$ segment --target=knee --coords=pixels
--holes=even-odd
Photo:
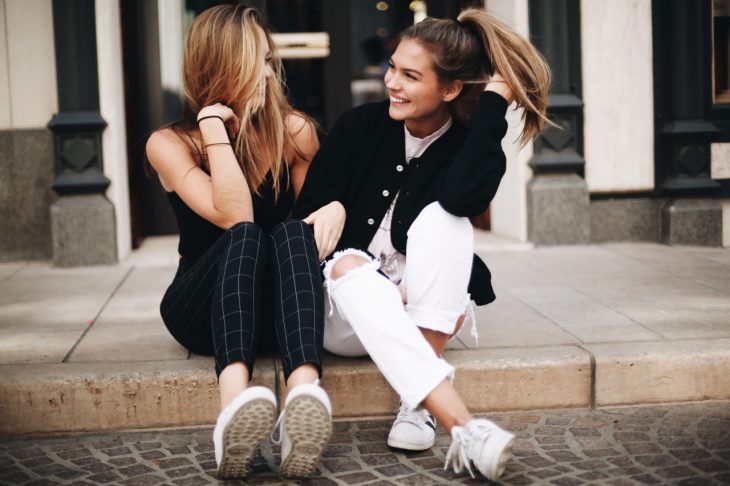
[[[252,240],[262,241],[264,234],[263,230],[260,226],[253,222],[241,222],[236,224],[227,230],[227,233],[233,241]]]
[[[335,261],[333,263],[329,275],[331,280],[336,280],[347,274],[349,272],[370,262],[371,261],[359,255],[347,254],[340,257]]]
[[[292,219],[292,220],[283,221],[274,225],[270,232],[271,238],[278,242],[285,241],[293,237],[302,237],[306,239],[313,239],[313,233],[311,227],[301,220]]]
[[[473,228],[468,218],[456,216],[445,211],[438,202],[433,202],[425,207],[419,214],[409,229],[408,234],[409,238],[423,235],[429,237],[435,234],[439,234],[439,239],[448,238],[460,239],[473,237]]]

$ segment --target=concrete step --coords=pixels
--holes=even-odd
[[[730,399],[730,338],[559,346],[492,348],[447,351],[446,357],[457,369],[455,386],[471,410],[476,413],[559,408],[581,408],[723,399]],[[110,430],[213,424],[219,410],[219,396],[211,358],[160,361],[11,364],[0,366],[0,437],[67,432]],[[349,359],[327,356],[322,384],[332,397],[335,417],[370,417],[391,415],[398,405],[398,398],[369,359]],[[280,398],[286,393],[282,372],[276,359],[269,357],[257,360],[254,383],[274,389]]]

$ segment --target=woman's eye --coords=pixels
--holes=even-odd
[[[406,77],[412,80],[417,80],[417,79],[413,74],[407,73],[406,72]]]

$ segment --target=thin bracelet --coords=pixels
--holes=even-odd
[[[212,118],[216,118],[220,120],[225,124],[225,123],[221,116],[215,115],[209,115],[197,119],[197,121],[198,125],[201,121]]]
[[[218,143],[212,143],[204,145],[205,148],[208,148],[209,146],[220,145],[226,145],[231,146],[231,143],[229,142],[220,142]]]

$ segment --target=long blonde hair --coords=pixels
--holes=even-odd
[[[546,61],[532,44],[493,16],[481,9],[471,8],[462,11],[456,20],[429,18],[410,27],[402,33],[402,38],[414,39],[431,53],[435,71],[440,81],[445,84],[458,80],[463,82],[462,92],[450,105],[453,115],[467,123],[477,105],[478,98],[490,76],[498,71],[513,91],[518,106],[524,109],[522,113],[523,129],[518,141],[523,145],[540,133],[545,122],[551,123],[546,116],[550,78],[550,70]]]
[[[252,192],[257,192],[270,169],[276,198],[281,192],[280,182],[282,171],[289,170],[284,160],[286,147],[297,149],[286,127],[286,116],[293,111],[286,98],[282,66],[268,31],[263,27],[259,11],[239,5],[219,5],[206,10],[196,17],[186,37],[183,61],[183,88],[185,97],[182,118],[172,126],[185,131],[197,128],[197,114],[203,107],[219,102],[231,108],[239,118],[240,129],[234,144],[234,151]],[[271,65],[274,75],[267,80],[263,72],[265,64],[258,27],[264,31],[271,53]],[[265,104],[258,108],[259,93],[265,88]]]

